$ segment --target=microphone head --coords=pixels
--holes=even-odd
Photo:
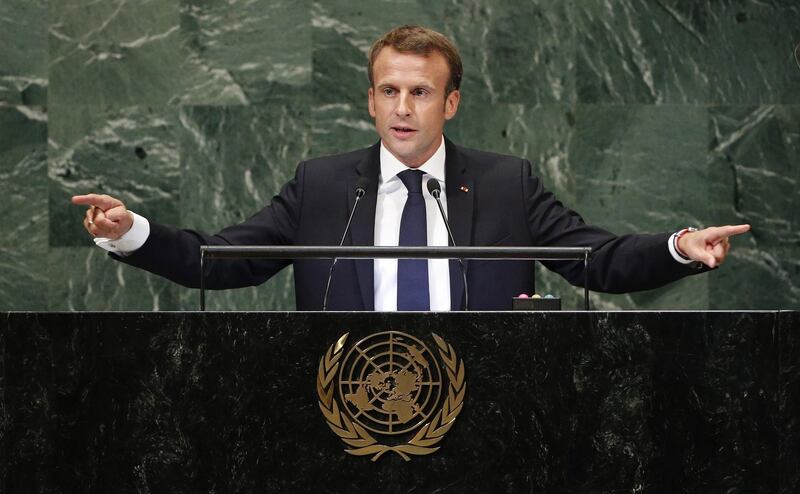
[[[441,187],[437,179],[431,177],[427,182],[427,188],[429,192],[434,198],[438,198],[441,193]]]
[[[365,176],[361,176],[358,180],[356,184],[356,194],[359,198],[364,196],[368,187],[370,183],[370,179]]]

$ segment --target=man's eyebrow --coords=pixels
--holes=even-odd
[[[431,90],[437,89],[435,85],[427,82],[422,82],[424,83],[414,84],[409,87],[416,89],[421,88]],[[397,87],[397,84],[390,82],[379,82],[375,84],[375,88],[393,87],[391,88]]]

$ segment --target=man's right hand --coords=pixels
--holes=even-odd
[[[104,237],[113,240],[118,239],[131,229],[133,222],[133,217],[121,201],[108,195],[88,194],[86,195],[72,196],[72,204],[89,206],[84,217],[83,224],[87,231],[94,237]]]

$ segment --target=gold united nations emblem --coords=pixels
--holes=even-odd
[[[466,388],[464,362],[458,359],[453,347],[436,334],[432,334],[436,352],[432,352],[425,343],[411,335],[396,331],[386,331],[367,336],[347,349],[346,344],[349,333],[344,334],[330,347],[320,361],[317,382],[320,409],[333,432],[349,447],[345,452],[359,456],[372,455],[373,462],[389,451],[395,452],[407,461],[414,455],[427,455],[439,450],[438,444],[454,423],[463,406]],[[439,364],[440,359],[443,365],[444,374]]]

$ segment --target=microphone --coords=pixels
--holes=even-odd
[[[339,245],[341,247],[344,243],[351,226],[354,215],[360,200],[365,194],[370,181],[368,177],[361,176],[357,181],[355,191],[356,195],[354,204],[349,216],[344,232]],[[328,275],[324,294],[322,311],[327,311],[327,304],[332,278],[334,269],[338,261],[338,258],[333,258]]]
[[[456,245],[449,223],[441,202],[441,187],[439,183],[435,178],[432,178],[427,181],[427,188],[430,194],[436,201],[447,231],[450,240],[454,248]],[[465,310],[469,310],[469,299],[468,290],[465,267],[462,258],[457,258],[460,267],[464,285],[465,301]]]

